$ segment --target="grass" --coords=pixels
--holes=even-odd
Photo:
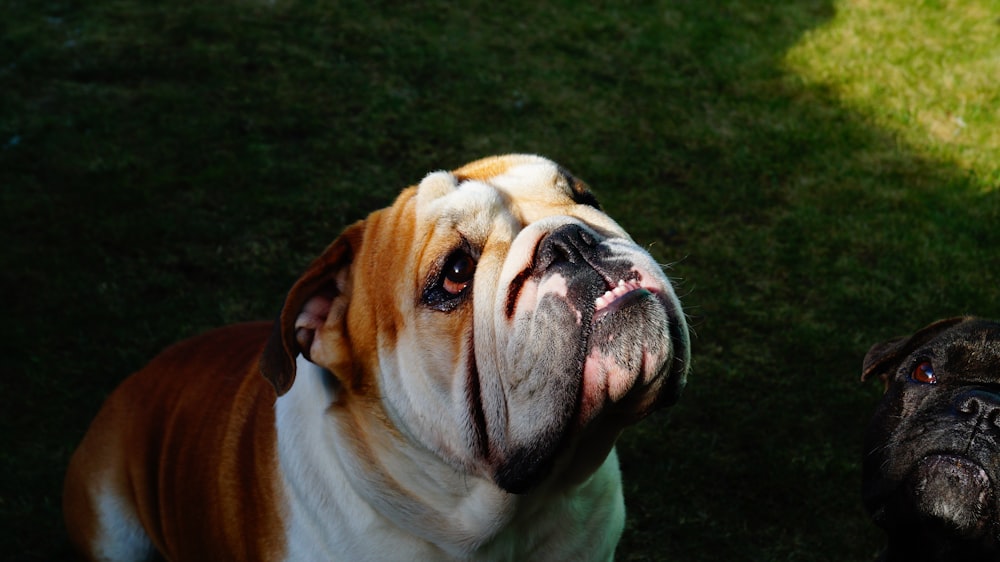
[[[564,164],[594,187],[606,209],[676,275],[696,332],[694,373],[680,405],[629,430],[619,445],[630,513],[619,560],[872,560],[882,540],[859,506],[861,436],[879,389],[858,383],[861,359],[869,345],[945,316],[964,313],[1000,317],[1000,129],[996,1],[800,0],[776,3],[760,0],[579,3],[567,2],[345,2],[243,1],[150,3],[127,0],[0,2],[0,221],[4,224],[0,268],[5,314],[1,329],[0,550],[14,560],[52,560],[66,555],[58,503],[65,461],[107,392],[169,342],[225,322],[272,317],[299,270],[343,228],[431,170],[456,166],[482,155],[512,151],[539,152]]]
[[[994,189],[998,181],[995,154],[982,148],[1000,146],[1000,129],[997,125],[1000,93],[994,86],[993,77],[1000,75],[1000,59],[997,46],[998,6],[995,2],[972,2],[927,0],[902,6],[887,2],[855,2],[846,7],[837,21],[809,33],[787,56],[788,68],[812,85],[831,85],[846,106],[867,116],[873,124],[897,134],[913,149],[931,158],[946,161],[964,170],[988,174],[984,183],[988,189]]]

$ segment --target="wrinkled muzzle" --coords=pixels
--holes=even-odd
[[[480,373],[497,372],[496,379],[480,379],[486,435],[499,484],[510,491],[524,490],[546,476],[555,458],[569,447],[588,448],[587,437],[597,424],[608,434],[644,417],[657,407],[675,403],[685,382],[689,357],[688,334],[683,315],[669,280],[651,257],[629,239],[609,235],[578,221],[570,221],[545,233],[521,233],[533,243],[527,259],[517,254],[517,240],[503,270],[510,281],[501,284],[498,323],[493,325],[496,354],[481,356]],[[599,443],[598,447],[609,451],[612,443]]]

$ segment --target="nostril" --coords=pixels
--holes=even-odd
[[[987,416],[988,423],[995,427],[1000,428],[1000,409],[994,408]]]
[[[556,264],[565,263],[577,265],[587,262],[586,254],[591,254],[600,241],[597,234],[578,224],[568,224],[555,229],[544,238],[536,249],[535,263],[537,270],[544,271]]]
[[[980,406],[979,400],[974,397],[967,397],[957,403],[957,410],[961,413],[969,415],[974,415],[979,412]]]
[[[992,423],[996,424],[1000,415],[1000,395],[988,389],[976,388],[959,393],[952,402],[957,412],[963,415],[971,417],[984,417]]]
[[[542,270],[546,270],[556,264],[563,263],[576,263],[578,260],[572,247],[567,244],[564,240],[554,238],[550,235],[538,250],[535,262],[537,267]]]
[[[578,253],[572,245],[568,244],[564,241],[557,241],[550,247],[554,262],[567,262],[574,263],[577,261],[576,257]]]

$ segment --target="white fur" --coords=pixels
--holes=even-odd
[[[96,511],[98,515],[98,526],[101,532],[97,533],[98,540],[93,549],[96,560],[110,562],[114,561],[133,562],[151,559],[155,551],[153,545],[133,511],[118,495],[107,490],[107,486],[102,486],[96,497]]]
[[[369,435],[369,444],[383,462],[388,475],[410,494],[409,498],[386,497],[386,490],[371,480],[338,430],[336,415],[337,388],[329,383],[332,377],[300,356],[297,361],[297,377],[291,390],[276,401],[279,455],[288,505],[285,522],[289,560],[504,560],[610,560],[624,524],[624,510],[617,459],[613,452],[596,473],[571,493],[547,493],[544,486],[522,497],[508,494],[486,479],[464,474],[443,463],[429,452],[387,435]]]
[[[668,295],[679,310],[668,281],[654,261],[611,219],[593,207],[575,203],[569,181],[554,164],[536,156],[507,156],[513,165],[491,179],[462,181],[445,171],[427,175],[417,192],[416,239],[438,252],[465,246],[478,259],[472,307],[449,317],[418,303],[410,293],[373,295],[406,321],[391,334],[375,333],[377,356],[369,382],[378,395],[352,394],[350,400],[380,400],[379,407],[367,408],[364,402],[343,403],[336,376],[299,355],[293,386],[275,402],[280,512],[286,560],[392,561],[397,560],[611,560],[626,520],[614,440],[617,426],[583,427],[595,410],[626,390],[603,373],[585,374],[584,393],[590,392],[578,428],[561,419],[546,425],[555,406],[565,406],[567,392],[554,404],[551,381],[566,381],[562,358],[545,345],[584,335],[579,303],[570,304],[577,317],[558,315],[559,323],[531,322],[542,297],[569,298],[568,278],[558,273],[525,282],[514,303],[507,304],[509,284],[530,266],[539,241],[560,226],[574,223],[594,230],[612,252],[626,257],[636,270],[632,282]],[[98,543],[93,549],[99,560],[142,560],[153,556],[153,546],[130,507],[106,487],[97,491]],[[325,291],[305,301],[293,327],[317,333],[341,315],[345,302],[332,302]],[[309,356],[324,365],[339,365],[339,347],[324,339],[344,336],[336,329],[298,341],[311,343]],[[391,256],[424,278],[433,270],[420,251]],[[553,428],[563,439],[542,444],[551,458],[522,460],[537,453],[533,445]],[[335,284],[342,295],[350,295],[350,269],[338,271]],[[496,481],[511,489],[529,489],[524,495],[508,494]]]
[[[494,482],[495,457],[535,439],[552,405],[529,390],[546,385],[545,371],[535,372],[531,362],[547,353],[529,320],[543,294],[567,297],[567,279],[555,274],[543,282],[529,280],[520,294],[513,320],[503,313],[509,283],[530,264],[539,241],[562,225],[578,224],[598,233],[607,247],[633,264],[640,285],[669,296],[678,307],[669,282],[653,259],[633,242],[619,225],[599,210],[573,202],[571,186],[553,163],[535,156],[514,156],[515,165],[488,179],[463,181],[444,171],[425,176],[416,193],[416,239],[440,251],[465,243],[478,259],[472,321],[449,325],[406,295],[383,295],[406,321],[390,341],[379,341],[375,381],[382,407],[371,411],[339,405],[336,377],[299,355],[295,383],[276,405],[279,458],[287,503],[285,525],[289,560],[611,560],[625,519],[618,461],[609,438],[599,431],[572,436],[557,468],[522,495],[508,494]],[[469,364],[478,367],[482,412],[491,449],[489,456],[479,451],[468,394]],[[404,270],[427,273],[419,251],[397,258],[408,261]],[[610,454],[587,465],[590,444],[575,441],[596,438],[592,454]],[[594,384],[601,393],[586,406],[592,410],[603,404],[606,387]],[[569,472],[584,480],[573,486],[557,479]],[[579,460],[590,474],[569,470]]]

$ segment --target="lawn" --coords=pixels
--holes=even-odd
[[[860,506],[861,436],[880,389],[859,382],[861,360],[870,345],[952,314],[1000,315],[1000,7],[995,0],[679,0],[640,2],[314,2],[251,0],[158,3],[133,0],[0,1],[0,289],[5,298],[0,341],[0,558],[50,561],[67,555],[59,507],[64,464],[107,392],[169,342],[221,324],[273,316],[298,273],[339,231],[426,174],[496,152],[537,152],[559,161],[592,186],[605,208],[674,274],[695,333],[693,371],[681,403],[629,430],[619,444],[629,515],[619,561],[873,560],[882,539]]]

